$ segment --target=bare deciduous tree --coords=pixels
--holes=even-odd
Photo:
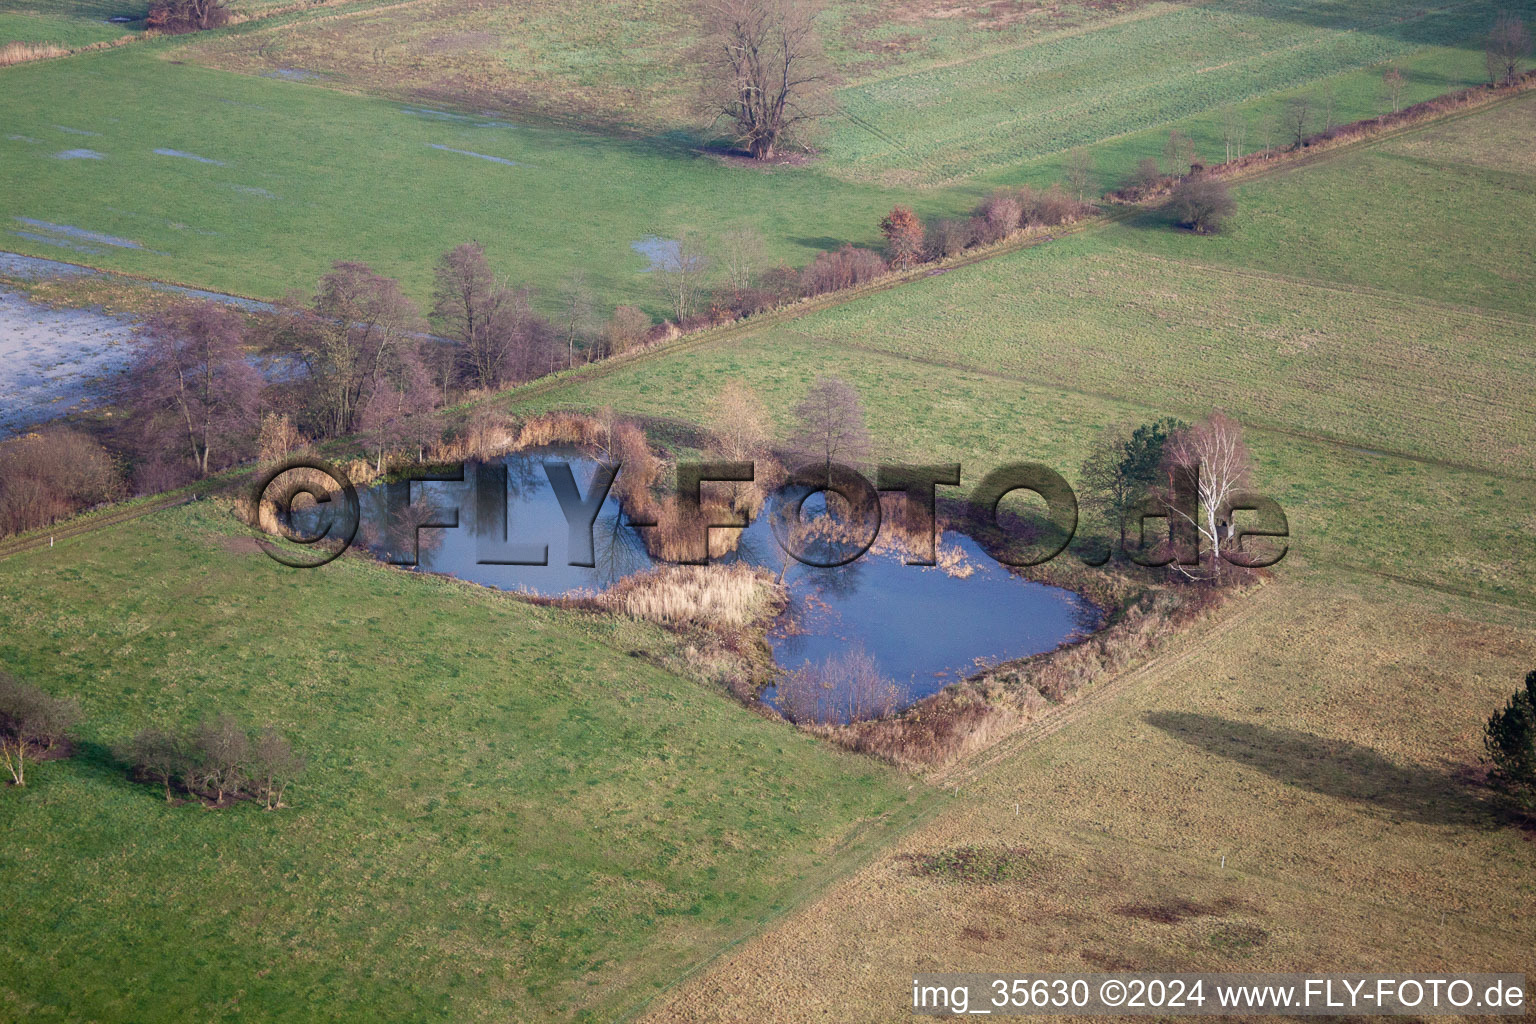
[[[264,800],[266,811],[283,807],[282,797],[287,787],[304,768],[305,759],[294,751],[289,741],[273,727],[267,726],[260,734],[252,746],[250,754],[250,775],[256,786],[256,795]]]
[[[789,443],[791,448],[826,468],[835,463],[856,467],[869,459],[872,446],[860,400],[856,391],[843,380],[833,377],[820,377],[805,398],[795,406],[796,427]]]
[[[1382,82],[1384,98],[1386,98],[1392,112],[1396,112],[1400,109],[1402,93],[1406,83],[1406,78],[1398,68],[1391,66],[1384,71]]]
[[[109,453],[98,443],[79,431],[61,427],[49,427],[0,442],[0,536],[41,527],[88,506],[120,497],[123,483]]]
[[[1242,111],[1235,107],[1228,107],[1223,114],[1222,131],[1226,163],[1243,155],[1247,126],[1247,121]]]
[[[1311,98],[1304,96],[1296,96],[1286,102],[1282,115],[1282,123],[1287,136],[1292,139],[1295,147],[1299,149],[1308,135],[1311,116]]]
[[[1193,140],[1177,130],[1171,130],[1164,146],[1164,156],[1169,173],[1173,175],[1184,175],[1189,173],[1197,158]]]
[[[1169,513],[1193,525],[1212,552],[1212,564],[1218,564],[1230,525],[1221,518],[1229,513],[1229,505],[1237,493],[1248,486],[1252,470],[1251,458],[1243,438],[1241,424],[1217,410],[1206,419],[1174,433],[1165,444],[1165,475],[1170,478],[1177,467],[1198,467],[1198,507],[1193,518],[1175,502],[1168,502]]]
[[[567,347],[567,368],[574,367],[574,351],[578,340],[585,342],[594,331],[594,298],[584,270],[577,269],[565,282],[560,291],[560,304],[559,327]]]
[[[1084,147],[1079,146],[1069,150],[1066,156],[1065,169],[1066,181],[1076,194],[1080,202],[1085,200],[1093,180],[1094,160],[1091,152]]]
[[[1510,11],[1500,13],[1490,34],[1485,49],[1485,61],[1491,84],[1512,82],[1520,73],[1520,65],[1532,51],[1532,38],[1522,18]]]
[[[178,735],[158,729],[150,728],[141,731],[116,751],[116,756],[131,766],[137,776],[145,780],[159,783],[163,786],[166,802],[173,801],[172,785],[187,774],[191,755],[185,740]]]
[[[699,99],[703,114],[727,126],[734,143],[758,159],[771,159],[782,142],[804,132],[832,112],[831,73],[814,23],[818,8],[811,0],[699,0],[696,15],[704,37],[693,53],[701,76]]]
[[[721,235],[720,242],[721,261],[731,287],[739,291],[752,287],[756,274],[762,270],[767,263],[766,244],[761,233],[751,226],[739,226],[727,230]]]
[[[522,362],[516,349],[527,343],[532,327],[532,310],[527,291],[510,288],[495,277],[481,245],[472,242],[463,244],[443,254],[436,271],[433,314],[447,335],[459,344],[467,376],[475,387],[489,390],[503,383],[514,364]]]
[[[155,436],[155,446],[172,431],[180,435],[183,449],[188,452],[202,475],[207,475],[214,453],[230,449],[239,456],[255,431],[261,377],[244,356],[244,323],[240,315],[227,306],[210,302],[187,302],[172,307],[150,318],[127,379],[126,404],[149,417],[146,426]]]
[[[1220,179],[1204,173],[1184,178],[1175,187],[1170,197],[1170,205],[1179,224],[1199,234],[1217,234],[1235,210],[1235,204],[1228,186]]]
[[[616,307],[611,318],[604,329],[604,342],[609,356],[618,355],[643,341],[652,326],[652,318],[642,310],[632,305],[621,305]]]
[[[309,307],[292,305],[281,314],[278,335],[306,366],[306,406],[314,419],[312,426],[323,436],[338,436],[356,431],[365,404],[386,380],[402,372],[401,365],[418,357],[424,323],[416,306],[402,293],[396,281],[374,273],[366,264],[339,261],[321,280],[318,290]]]
[[[704,288],[705,275],[708,265],[706,240],[701,232],[689,229],[681,232],[678,237],[676,251],[658,262],[653,272],[657,285],[673,311],[676,322],[680,323],[695,312]]]
[[[66,734],[81,718],[80,706],[71,698],[57,698],[0,670],[0,759],[10,774],[15,785],[25,786],[25,763],[53,750],[65,739]]]
[[[727,382],[707,409],[706,420],[714,435],[711,451],[725,461],[740,462],[757,462],[769,453],[768,414],[756,391],[739,381],[732,380]],[[749,485],[732,483],[732,504],[738,506],[743,491]]]

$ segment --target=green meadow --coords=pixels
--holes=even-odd
[[[336,260],[361,260],[402,281],[418,300],[429,297],[433,261],[445,250],[470,239],[481,240],[498,269],[512,280],[552,294],[575,269],[584,269],[606,307],[629,300],[662,310],[647,273],[648,260],[630,246],[649,236],[674,237],[685,226],[713,232],[735,223],[752,223],[771,241],[772,257],[798,264],[846,238],[873,244],[892,197],[876,187],[843,183],[813,168],[741,169],[663,141],[622,140],[562,129],[527,127],[338,92],[303,82],[215,71],[170,62],[159,43],[5,68],[0,108],[0,248],[262,298],[309,286]],[[38,227],[17,218],[113,236],[110,243]],[[958,209],[955,197],[935,197],[919,206],[928,213]]]
[[[0,1017],[15,1020],[314,1020],[319,1006],[354,1020],[610,1020],[799,899],[921,815],[930,793],[870,760],[840,753],[646,661],[658,638],[646,627],[537,608],[502,594],[346,558],[319,571],[285,570],[254,549],[237,524],[205,501],[7,559],[0,573],[0,665],[53,691],[76,694],[88,714],[71,759],[30,769],[26,789],[0,793],[0,875],[7,895],[0,910]],[[110,758],[110,746],[148,725],[182,727],[218,710],[279,726],[310,759],[279,813],[241,804],[213,813],[197,802],[170,807],[155,787],[132,784]]]
[[[1478,82],[1483,76],[1480,42],[1495,8],[1481,1],[1398,13],[1391,5],[1222,0],[1198,5],[1151,4],[1116,15],[1038,12],[1008,25],[914,15],[871,20],[841,6],[829,14],[833,54],[844,68],[843,107],[810,165],[754,169],[728,165],[699,151],[699,126],[684,117],[676,70],[688,33],[677,31],[678,5],[658,2],[623,29],[606,8],[583,8],[574,19],[544,5],[486,15],[445,0],[417,11],[357,4],[4,70],[0,107],[0,248],[266,299],[309,286],[336,259],[364,260],[425,299],[434,258],[462,240],[481,240],[501,274],[551,297],[577,269],[585,273],[605,310],[624,301],[665,312],[635,242],[692,228],[712,234],[747,223],[765,235],[771,259],[799,265],[845,241],[878,246],[878,219],[896,202],[929,217],[963,213],[994,185],[1059,180],[1064,150],[1086,145],[1095,157],[1094,189],[1116,186],[1140,158],[1159,156],[1169,129],[1189,134],[1207,161],[1223,156],[1221,125],[1231,110],[1244,122],[1244,149],[1282,141],[1276,116],[1291,96],[1311,98],[1314,129],[1382,112],[1381,72],[1390,64],[1406,73],[1405,104]],[[46,16],[94,33],[106,9],[95,3],[0,9],[0,21]],[[618,123],[627,130],[606,134],[553,125]],[[115,244],[80,237],[78,231],[111,236]],[[525,48],[502,53],[497,39]]]
[[[1045,461],[1073,479],[1094,433],[1108,424],[1174,415],[1190,420],[1222,407],[1247,424],[1262,487],[1286,507],[1295,537],[1288,565],[1389,572],[1438,588],[1492,594],[1524,606],[1536,581],[1536,481],[1530,472],[1536,429],[1524,411],[1536,372],[1536,309],[1520,280],[1530,266],[1529,216],[1536,208],[1536,175],[1519,158],[1531,145],[1528,127],[1534,96],[1241,184],[1231,233],[1211,239],[1176,232],[1154,219],[1113,225],[935,276],[792,321],[668,355],[590,370],[513,408],[577,405],[667,417],[704,404],[724,379],[742,379],[760,391],[769,408],[787,411],[820,373],[842,375],[861,391],[880,449],[891,458],[963,462],[973,482],[990,467],[1017,459]],[[1408,158],[1433,139],[1437,173]],[[1501,217],[1486,211],[1491,190],[1502,194]]]

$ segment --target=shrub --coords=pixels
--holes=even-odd
[[[604,330],[604,339],[608,356],[618,355],[644,342],[646,334],[652,326],[652,318],[639,308],[632,305],[621,305],[616,308]]]
[[[822,252],[801,274],[801,291],[807,297],[844,289],[869,282],[884,274],[888,269],[884,260],[875,252],[845,244],[834,252]]]
[[[944,219],[936,222],[928,233],[930,254],[933,259],[948,258],[959,254],[974,243],[974,234],[971,223],[967,220],[951,219]]]
[[[305,762],[281,733],[269,725],[253,737],[232,714],[224,713],[205,719],[188,735],[152,728],[143,730],[114,751],[115,756],[128,766],[134,778],[162,786],[167,802],[173,801],[176,790],[219,806],[245,795],[262,800],[267,811],[284,806],[282,798],[287,786],[302,772]]]
[[[1509,700],[1505,708],[1494,713],[1486,724],[1484,738],[1490,783],[1516,807],[1528,813],[1536,813],[1536,671],[1526,674],[1524,691],[1517,691]]]
[[[1024,208],[1016,194],[1009,192],[997,192],[984,201],[977,210],[976,217],[980,222],[976,240],[978,244],[989,244],[1006,238],[1020,227]]]
[[[222,27],[230,22],[230,14],[223,0],[155,0],[150,6],[146,18],[146,27],[166,34],[176,34]]]
[[[1206,175],[1184,178],[1175,188],[1170,199],[1170,206],[1179,225],[1200,234],[1217,234],[1235,210],[1235,204],[1229,188],[1223,180]]]
[[[73,698],[57,698],[0,670],[0,758],[17,786],[25,786],[25,764],[28,759],[35,761],[56,751],[64,741],[67,733],[81,718],[80,706]]]
[[[0,536],[35,529],[71,515],[84,508],[116,498],[123,489],[119,473],[106,449],[81,432],[64,428],[51,428],[0,442]]]
[[[1162,185],[1164,177],[1156,158],[1147,157],[1140,160],[1127,181],[1127,188],[1143,195],[1156,191]]]
[[[909,268],[922,262],[926,249],[925,231],[923,225],[909,207],[897,206],[881,221],[880,228],[886,240],[887,254],[891,266],[899,268]]]

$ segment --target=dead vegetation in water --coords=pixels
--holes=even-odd
[[[785,590],[768,572],[740,563],[730,565],[672,566],[628,576],[598,596],[597,601],[603,608],[635,618],[673,627],[723,627],[731,630],[764,623],[773,618],[785,604]]]

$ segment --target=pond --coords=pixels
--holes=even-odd
[[[790,563],[784,577],[791,603],[768,636],[779,667],[793,669],[851,650],[867,651],[884,677],[895,683],[901,704],[911,703],[990,664],[1046,651],[1098,628],[1098,610],[1077,593],[1020,578],[993,561],[972,538],[946,531],[941,542],[944,568],[906,565],[899,556],[873,552],[837,569]],[[421,527],[415,553],[408,542],[389,541],[386,487],[397,487],[396,501],[404,502],[403,484],[377,486],[360,492],[361,541],[378,554],[407,562],[413,555],[420,571],[441,573],[500,589],[547,596],[600,591],[628,575],[658,566],[611,496],[600,507],[593,532],[593,567],[569,566],[570,529],[542,464],[547,460],[569,462],[582,495],[586,496],[597,463],[574,450],[546,449],[491,459],[486,466],[506,466],[507,532],[476,487],[477,467],[465,466],[464,482],[419,481],[409,484],[409,500],[432,509],[431,523],[457,523],[456,527]],[[745,529],[733,558],[781,572],[786,561],[763,515]],[[508,543],[547,547],[548,565],[485,564],[527,555],[510,551]]]

